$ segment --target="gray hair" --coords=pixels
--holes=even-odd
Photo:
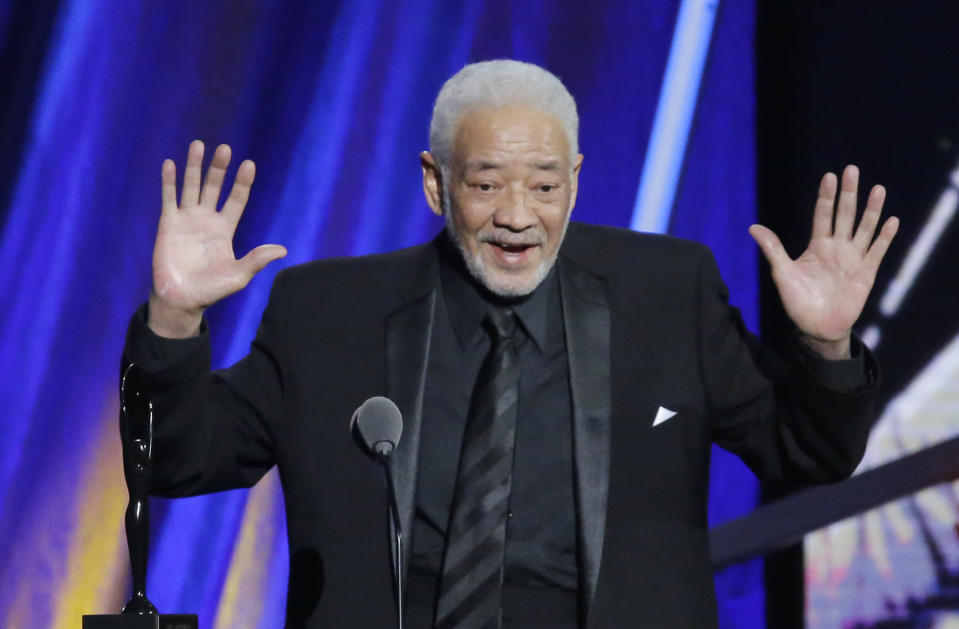
[[[451,163],[455,133],[460,117],[465,113],[478,110],[508,107],[525,108],[554,115],[564,129],[570,150],[570,162],[578,152],[578,115],[575,101],[561,81],[549,71],[533,64],[506,59],[468,64],[445,82],[436,99],[430,125],[430,150],[442,170],[447,169]]]

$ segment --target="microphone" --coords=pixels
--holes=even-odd
[[[403,557],[402,546],[403,538],[401,524],[391,470],[388,460],[399,442],[402,432],[402,416],[396,404],[386,397],[377,396],[368,399],[356,409],[350,421],[350,430],[366,453],[371,454],[383,467],[387,488],[387,508],[389,516],[390,539],[394,586],[394,601],[397,612],[397,628],[403,629]]]
[[[350,427],[352,433],[357,434],[368,452],[376,456],[388,457],[394,450],[399,441],[402,431],[402,416],[397,406],[390,399],[380,396],[367,399],[355,412],[351,418]]]

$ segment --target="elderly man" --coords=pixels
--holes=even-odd
[[[231,150],[218,146],[201,186],[202,143],[190,146],[179,207],[172,161],[162,165],[163,205],[153,259],[153,293],[132,321],[124,356],[153,372],[156,410],[156,493],[186,495],[254,484],[271,466],[278,465],[286,499],[290,559],[287,626],[386,627],[396,623],[380,477],[351,441],[345,423],[359,403],[376,394],[393,398],[405,416],[405,434],[391,461],[406,540],[406,622],[410,627],[708,627],[717,624],[707,544],[706,500],[710,443],[716,442],[740,455],[762,477],[828,481],[849,475],[861,455],[871,422],[878,366],[851,333],[898,223],[890,218],[874,239],[885,192],[876,186],[855,231],[857,169],[823,177],[815,209],[811,243],[799,260],[789,260],[774,233],[757,225],[750,229],[771,265],[785,308],[799,331],[794,350],[784,361],[771,356],[745,331],[705,247],[676,239],[569,222],[580,173],[575,102],[558,79],[541,68],[509,60],[468,65],[446,83],[436,99],[428,151],[420,155],[427,204],[446,219],[446,231],[428,244],[384,255],[313,262],[280,272],[249,355],[231,368],[211,373],[203,309],[243,287],[260,268],[286,253],[279,245],[263,245],[236,261],[230,242],[253,181],[254,165],[244,161],[222,212],[215,209]]]

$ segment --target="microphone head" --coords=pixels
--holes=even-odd
[[[356,410],[351,419],[350,426],[351,432],[359,438],[365,448],[373,455],[389,456],[393,451],[398,443],[402,432],[402,416],[396,404],[386,397],[376,396],[367,400]]]

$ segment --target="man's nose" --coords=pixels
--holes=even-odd
[[[493,217],[494,224],[498,227],[503,227],[515,231],[522,231],[536,224],[536,215],[532,210],[525,190],[514,189],[509,191],[503,203],[497,210]]]

